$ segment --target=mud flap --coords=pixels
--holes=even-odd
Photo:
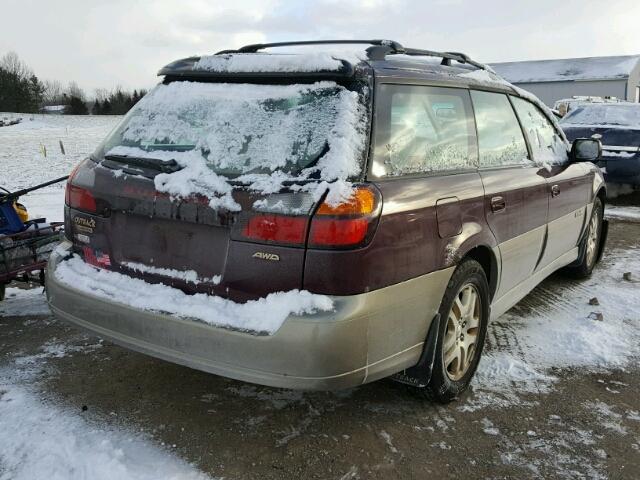
[[[600,241],[598,248],[596,264],[600,262],[603,256],[608,236],[609,226],[609,220],[603,220],[601,228],[601,232]]]
[[[435,357],[436,347],[438,339],[440,326],[440,312],[432,320],[422,354],[418,363],[414,366],[397,373],[390,377],[392,380],[419,388],[423,388],[427,386],[431,378]]]

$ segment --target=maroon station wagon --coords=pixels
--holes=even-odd
[[[551,114],[537,99],[499,79],[490,69],[462,54],[410,49],[390,40],[256,44],[206,57],[182,59],[161,69],[162,82],[140,102],[89,158],[78,166],[68,181],[65,212],[66,239],[51,256],[47,276],[47,296],[54,315],[123,346],[182,365],[249,382],[296,389],[342,389],[388,377],[411,385],[428,397],[443,402],[454,400],[468,385],[478,366],[489,320],[505,313],[546,277],[560,268],[577,277],[589,276],[603,252],[607,228],[604,218],[605,186],[600,171],[591,163],[602,153],[598,139],[577,139],[570,145]],[[263,305],[254,302],[278,291],[328,297],[332,308],[290,311],[272,330],[203,321],[171,311],[213,298],[228,305]],[[276,47],[333,43],[367,43],[366,57],[354,60],[352,54],[284,53]],[[126,279],[181,295],[175,302],[157,294],[158,306],[139,305],[137,287],[127,287]],[[73,257],[101,275],[88,290],[84,281],[69,281],[62,270]],[[104,294],[100,280],[118,276],[123,295]],[[249,323],[275,315],[267,302],[247,318]]]

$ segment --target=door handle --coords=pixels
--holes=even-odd
[[[551,186],[551,193],[552,197],[556,197],[556,196],[560,195],[560,189],[559,185],[555,184]]]
[[[496,196],[492,197],[490,202],[491,206],[491,210],[495,213],[503,211],[506,209],[506,202],[503,196]]]

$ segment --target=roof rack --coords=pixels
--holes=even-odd
[[[380,39],[374,39],[370,40],[323,40],[301,41],[281,42],[258,44],[252,44],[244,46],[236,50],[222,50],[215,54],[246,53],[254,53],[269,48],[296,46],[329,45],[367,44],[371,46],[366,49],[367,55],[370,60],[384,60],[387,55],[399,54],[403,54],[411,56],[424,56],[442,58],[441,65],[450,66],[452,61],[455,61],[462,64],[468,64],[483,70],[491,70],[487,65],[472,60],[468,55],[458,52],[442,52],[427,50],[410,48],[406,48],[397,41]]]
[[[258,44],[252,44],[244,46],[236,50],[225,50],[215,53],[217,54],[240,53],[255,53],[259,51],[268,48],[295,46],[328,45],[329,44],[345,45],[354,44],[368,44],[374,46],[386,46],[398,53],[404,53],[404,48],[400,43],[390,40],[375,39],[371,40],[323,40],[301,41],[281,42]]]
[[[458,52],[441,52],[426,50],[407,48],[403,54],[413,56],[425,56],[442,58],[441,65],[451,66],[451,62],[452,60],[462,64],[468,64],[483,70],[489,70],[488,66],[479,62],[474,61],[466,54]]]

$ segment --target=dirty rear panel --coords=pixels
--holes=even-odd
[[[301,288],[304,256],[304,248],[261,245],[234,239],[233,231],[242,225],[244,212],[249,211],[254,202],[259,198],[241,190],[234,192],[234,198],[243,208],[242,212],[213,211],[204,198],[174,199],[155,190],[153,180],[140,176],[121,174],[90,161],[85,161],[76,173],[73,184],[90,190],[102,215],[93,215],[69,208],[68,231],[77,251],[90,263],[152,282],[161,282],[181,289],[189,293],[210,293],[240,301],[260,297],[272,292]],[[188,281],[177,275],[167,275],[164,269],[196,272],[197,279]],[[277,255],[273,255],[253,256],[257,252]]]

